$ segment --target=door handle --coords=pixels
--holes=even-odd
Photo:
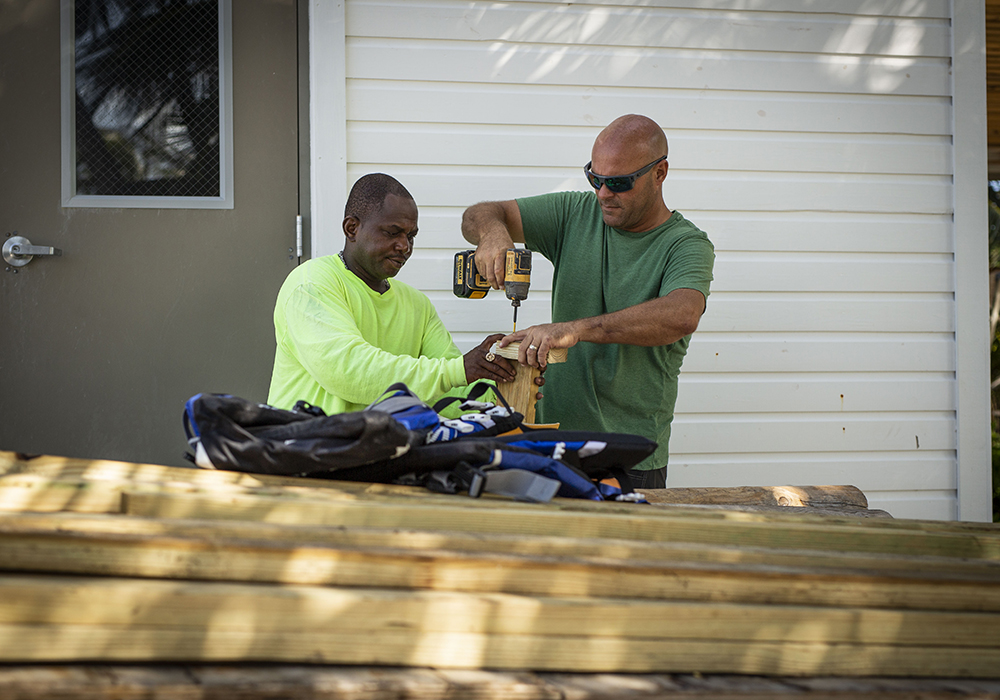
[[[7,234],[7,238],[2,247],[2,257],[10,266],[21,267],[28,264],[35,256],[48,255],[61,256],[62,252],[60,249],[48,246],[35,246],[25,237],[17,235],[17,231]]]

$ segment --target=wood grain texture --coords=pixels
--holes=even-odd
[[[406,529],[300,527],[290,528],[276,524],[240,521],[163,520],[137,517],[126,518],[65,512],[56,514],[30,513],[0,515],[0,541],[5,542],[5,552],[21,551],[20,568],[63,573],[80,573],[102,556],[100,546],[119,549],[166,546],[177,551],[199,551],[191,542],[203,542],[215,547],[277,546],[324,547],[354,550],[387,549],[430,554],[441,551],[609,561],[714,564],[749,566],[772,566],[830,571],[856,570],[871,573],[917,572],[1000,577],[1000,562],[907,554],[896,555],[697,544],[678,542],[651,542],[538,535],[530,538],[494,533],[435,532]],[[134,562],[135,567],[145,566],[149,559]],[[80,547],[81,541],[93,543],[96,547]],[[134,575],[149,575],[136,567]],[[17,542],[32,542],[32,549]]]
[[[521,342],[515,341],[504,347],[495,344],[491,351],[512,361],[516,373],[515,380],[508,382],[497,382],[498,389],[514,410],[521,413],[526,423],[535,423],[535,415],[537,399],[539,388],[536,383],[536,379],[542,375],[538,368],[528,365],[522,365],[518,362],[518,358]],[[566,361],[567,355],[567,348],[557,348],[548,352],[546,360],[549,363],[561,363]]]
[[[996,619],[990,616],[798,609],[662,605],[550,599],[539,600],[486,596],[442,596],[370,589],[364,591],[309,587],[264,588],[245,585],[30,576],[0,578],[0,654],[7,661],[81,661],[99,659],[127,661],[296,661],[427,666],[443,668],[482,668],[575,671],[670,671],[696,667],[712,672],[765,673],[796,675],[824,672],[836,674],[992,677],[1000,660]]]

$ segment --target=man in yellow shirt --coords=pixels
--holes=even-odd
[[[343,226],[346,239],[342,253],[309,260],[291,272],[279,290],[274,312],[277,347],[268,400],[269,405],[289,409],[301,399],[331,414],[363,409],[394,383],[403,382],[422,400],[431,403],[446,393],[480,379],[507,381],[514,379],[514,368],[503,358],[485,359],[490,347],[504,334],[491,335],[463,357],[426,295],[401,281],[392,280],[410,257],[417,232],[418,209],[410,193],[392,176],[378,173],[363,176],[353,186],[346,205]]]

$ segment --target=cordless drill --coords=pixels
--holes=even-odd
[[[530,284],[531,262],[531,252],[526,249],[511,248],[506,251],[504,291],[513,308],[513,327],[516,332],[517,311],[522,300],[526,299]],[[479,274],[475,265],[474,250],[466,250],[455,254],[453,289],[455,295],[462,298],[480,299],[486,296],[490,289],[489,282]]]

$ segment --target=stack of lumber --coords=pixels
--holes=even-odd
[[[550,672],[665,673],[926,677],[1000,679],[1000,528],[991,525],[722,509],[556,500],[546,505],[439,495],[419,489],[48,457],[29,459],[0,451],[0,658],[5,662],[171,662],[198,663],[262,662]]]

